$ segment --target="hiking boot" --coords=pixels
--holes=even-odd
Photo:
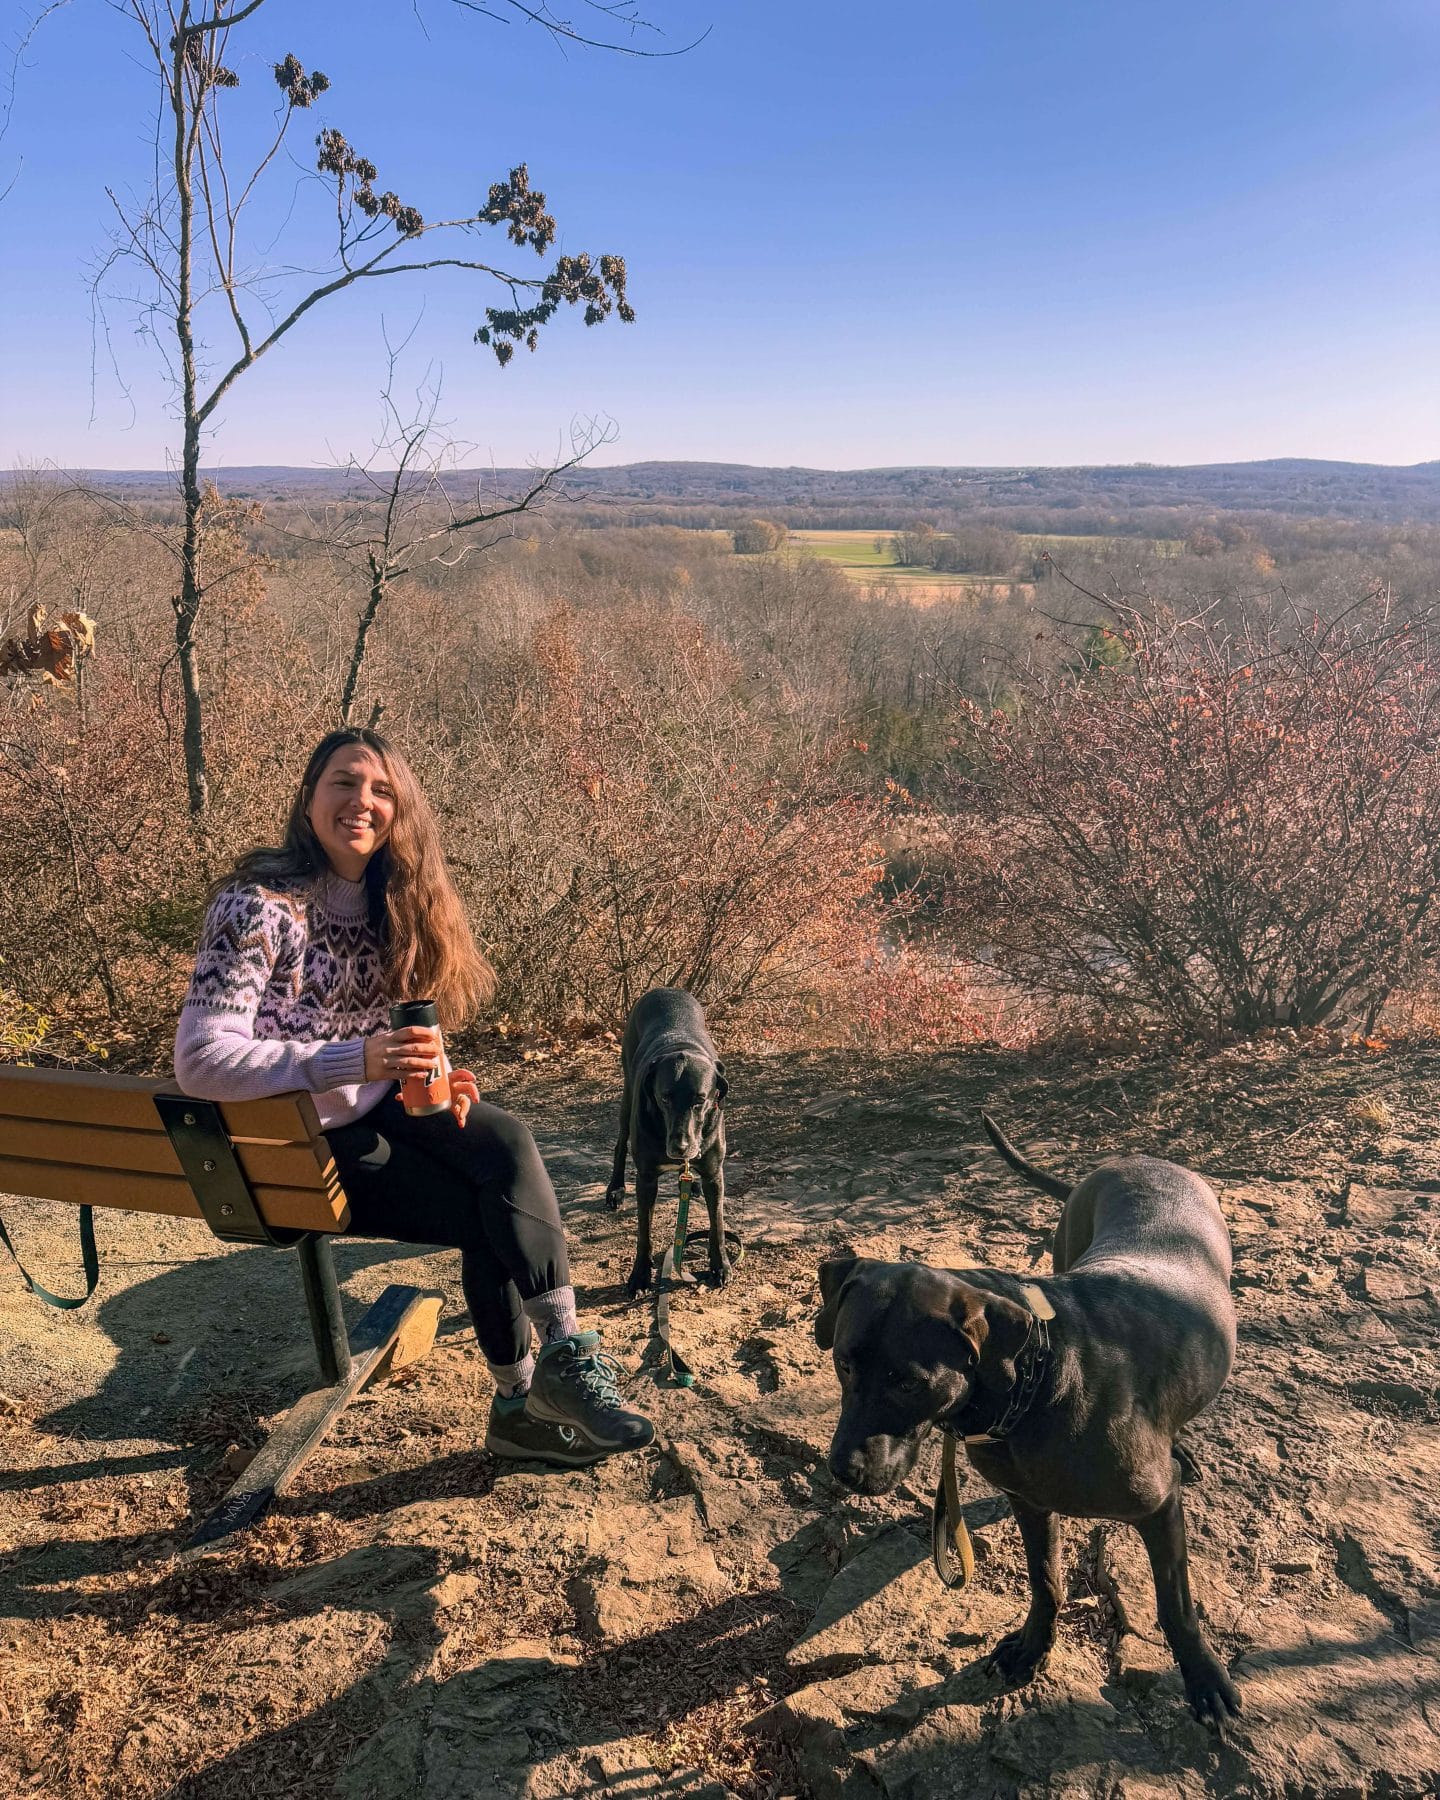
[[[580,1333],[545,1345],[538,1353],[526,1410],[533,1420],[576,1432],[577,1448],[587,1448],[594,1457],[643,1448],[654,1440],[654,1426],[645,1416],[624,1409],[617,1383],[619,1364],[598,1350],[598,1332]]]
[[[484,1442],[485,1449],[496,1457],[539,1462],[568,1467],[585,1466],[598,1460],[604,1453],[582,1442],[575,1427],[530,1416],[527,1410],[527,1395],[521,1394],[504,1400],[497,1393],[492,1400]]]

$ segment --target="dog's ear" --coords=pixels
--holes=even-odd
[[[853,1254],[846,1254],[824,1261],[818,1271],[823,1304],[814,1324],[814,1332],[817,1345],[824,1351],[833,1348],[836,1321],[843,1287],[862,1259]]]
[[[723,1062],[717,1060],[714,1065],[715,1075],[715,1080],[712,1092],[714,1102],[717,1106],[722,1105],[729,1091],[729,1084],[725,1074],[725,1068]]]
[[[653,1059],[638,1070],[634,1079],[634,1091],[641,1114],[652,1125],[658,1124],[660,1116],[654,1090],[657,1064]]]
[[[1033,1317],[1024,1306],[956,1279],[950,1307],[951,1322],[970,1348],[978,1385],[999,1390],[1009,1389],[1016,1377],[1015,1362],[1032,1328]]]

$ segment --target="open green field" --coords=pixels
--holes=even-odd
[[[958,590],[991,585],[999,578],[978,574],[938,572],[927,568],[900,567],[893,561],[888,548],[889,531],[881,530],[792,530],[787,540],[790,552],[820,558],[839,568],[849,578],[860,582],[882,580],[908,588],[925,589],[927,599],[937,597],[931,590]],[[877,537],[885,547],[877,550]]]
[[[887,544],[893,532],[885,528],[863,529],[797,529],[789,532],[789,551],[829,561],[856,582],[880,579],[907,587],[922,586],[927,590],[963,589],[1009,582],[1010,578],[971,573],[940,572],[923,568],[901,568],[894,563]],[[1063,562],[1065,555],[1079,552],[1177,554],[1183,547],[1180,540],[1141,539],[1106,535],[1019,534],[1027,557],[1047,552]]]
[[[791,530],[787,542],[807,554],[835,562],[848,569],[886,569],[898,574],[904,572],[897,569],[888,550],[889,532],[873,530]],[[876,549],[877,539],[888,546],[883,549]]]

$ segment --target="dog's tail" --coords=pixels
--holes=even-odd
[[[981,1118],[985,1131],[991,1142],[1009,1166],[1040,1190],[1066,1202],[1072,1193],[1072,1185],[1041,1170],[1027,1160],[1010,1142],[992,1118],[982,1110]]]

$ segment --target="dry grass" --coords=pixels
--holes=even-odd
[[[1372,1130],[1378,1134],[1387,1134],[1393,1132],[1396,1123],[1395,1116],[1387,1102],[1382,1096],[1377,1094],[1358,1097],[1347,1108],[1347,1116],[1358,1124]]]

